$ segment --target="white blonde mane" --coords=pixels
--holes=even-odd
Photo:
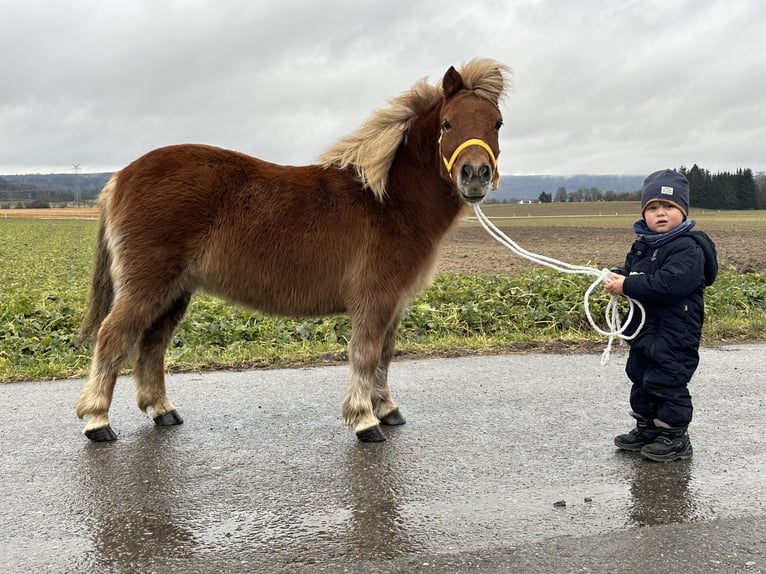
[[[360,181],[381,201],[385,195],[388,173],[397,149],[403,140],[413,119],[444,98],[441,86],[430,85],[424,80],[420,80],[408,91],[390,101],[388,107],[377,111],[355,132],[343,138],[319,156],[319,164],[326,168],[333,167],[341,169],[353,167]],[[475,59],[466,63],[459,71],[465,86],[476,94],[497,104],[506,93],[506,80],[511,71],[508,67],[490,59]]]

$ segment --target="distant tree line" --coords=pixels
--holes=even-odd
[[[561,202],[590,202],[613,201],[627,201],[640,199],[640,190],[629,192],[602,191],[598,187],[580,188],[574,192],[568,192],[565,187],[558,187],[554,194],[543,192],[538,196],[538,201],[542,203]]]
[[[766,173],[753,174],[751,169],[738,169],[735,173],[727,172],[712,173],[694,164],[690,170],[682,166],[678,169],[690,182],[691,207],[714,209],[766,209]],[[91,204],[110,175],[109,173],[95,174],[81,174],[78,178],[70,174],[56,174],[24,176],[22,182],[16,183],[0,176],[0,208],[17,207],[48,207],[52,204],[63,205],[72,204],[75,200],[75,186],[78,186],[81,201]],[[565,187],[558,187],[554,193],[541,192],[538,197],[540,203],[567,202],[640,201],[640,189],[628,192],[603,191],[596,187],[584,187],[569,193]]]
[[[10,184],[4,178],[0,177],[0,207],[6,208],[10,207],[25,208],[48,208],[53,203],[68,203],[74,201],[74,192],[70,190],[56,191],[44,189],[40,189],[32,185],[24,184]]]
[[[723,172],[712,174],[707,170],[699,168],[696,164],[690,169],[681,167],[679,171],[685,175],[689,181],[690,187],[690,194],[693,206],[716,209],[732,209],[741,210],[766,208],[766,175],[759,174],[760,183],[755,180],[751,169],[738,169],[735,173]]]
[[[677,171],[684,174],[689,182],[692,207],[733,210],[766,209],[766,174],[762,173],[755,177],[751,169],[738,169],[735,173],[723,172],[713,174],[695,165],[690,169],[681,166]],[[554,194],[543,192],[538,197],[539,203],[564,202],[631,201],[640,201],[641,190],[620,193],[612,191],[603,192],[596,187],[582,188],[570,193],[563,187],[559,187]]]
[[[96,174],[39,174],[0,176],[0,208],[46,208],[52,205],[62,206],[73,205],[78,199],[82,203],[92,204],[110,174],[98,173]]]

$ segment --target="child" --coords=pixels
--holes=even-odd
[[[669,461],[692,458],[693,451],[687,430],[693,411],[692,399],[687,386],[698,365],[698,352],[704,315],[703,290],[714,279],[717,266],[714,243],[702,232],[690,232],[696,222],[687,219],[689,204],[689,185],[683,174],[667,169],[652,173],[645,179],[641,196],[642,218],[633,225],[637,238],[628,254],[623,268],[615,270],[605,288],[612,295],[626,295],[641,302],[645,309],[645,323],[638,335],[631,340],[626,372],[632,384],[630,396],[631,416],[636,419],[636,427],[629,432],[615,437],[614,442],[621,450],[640,451],[645,458],[656,461]],[[640,317],[634,317],[634,324],[638,324]]]

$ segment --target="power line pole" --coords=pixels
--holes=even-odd
[[[80,186],[79,176],[80,164],[73,164],[73,170],[75,174],[74,187],[74,201],[75,207],[82,207],[82,200]]]

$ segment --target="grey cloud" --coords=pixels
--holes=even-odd
[[[116,169],[155,146],[186,141],[198,141],[230,147],[280,163],[308,163],[341,136],[353,130],[370,114],[423,76],[437,82],[447,67],[477,56],[497,58],[514,68],[514,91],[506,106],[500,163],[503,173],[645,173],[656,168],[697,162],[712,170],[744,167],[766,170],[766,104],[761,96],[766,78],[766,41],[760,29],[766,18],[766,5],[758,0],[608,3],[599,1],[532,0],[456,2],[431,0],[378,2],[289,0],[273,3],[201,0],[197,2],[11,0],[3,2],[0,35],[8,49],[0,53],[0,174],[27,171],[66,171],[77,162],[90,171]]]

